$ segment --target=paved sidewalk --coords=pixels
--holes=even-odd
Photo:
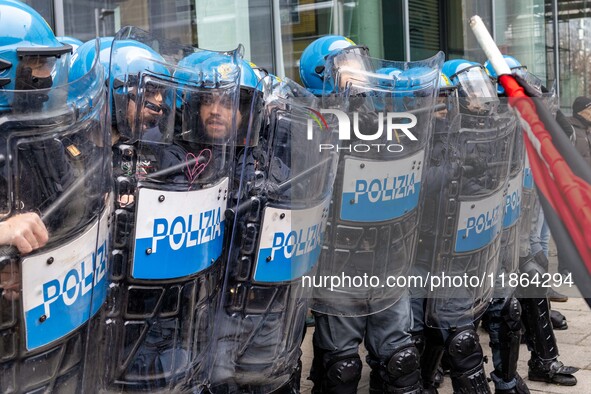
[[[580,298],[576,289],[563,287],[559,291],[570,296],[567,303],[553,303],[552,307],[566,316],[569,328],[562,331],[555,331],[560,354],[559,359],[566,365],[578,367],[580,371],[575,374],[578,380],[578,384],[572,387],[560,386],[537,382],[532,382],[527,379],[527,362],[529,358],[529,353],[525,345],[521,345],[518,367],[519,372],[526,382],[532,393],[554,393],[558,394],[569,393],[591,393],[591,311],[584,300]],[[310,393],[312,385],[307,379],[313,355],[311,341],[313,328],[309,328],[304,342],[302,346],[303,354],[302,393]],[[490,352],[488,335],[484,330],[479,329],[481,344],[490,361],[485,366],[488,375],[492,370],[492,358]],[[364,363],[363,373],[358,392],[363,393],[369,393],[369,367]],[[439,390],[439,394],[452,394],[451,383],[447,375],[444,382]],[[552,272],[556,272],[556,262],[555,252],[550,250],[550,268]],[[363,347],[361,357],[365,359],[366,351]],[[490,389],[494,389],[492,383]]]

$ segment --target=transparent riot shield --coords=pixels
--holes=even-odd
[[[273,88],[266,95],[263,109],[263,88],[253,93],[250,121],[252,134],[260,133],[253,146],[239,147],[237,156],[237,171],[240,175],[240,189],[232,211],[235,217],[222,305],[218,312],[215,362],[212,372],[212,391],[222,393],[246,392],[253,393],[268,393],[280,387],[291,392],[299,392],[300,369],[298,365],[301,352],[300,348],[311,289],[305,282],[315,270],[325,233],[332,186],[335,174],[336,153],[319,148],[324,144],[334,144],[335,133],[325,127],[335,125],[321,122],[313,112],[318,106],[317,99],[294,82],[287,80],[266,84],[266,77],[258,86]]]
[[[407,276],[415,255],[421,206],[423,173],[428,161],[428,145],[432,131],[434,106],[437,96],[437,87],[443,54],[418,62],[393,62],[369,57],[359,48],[344,50],[328,58],[325,67],[326,79],[337,94],[343,92],[348,95],[348,109],[333,107],[319,112],[338,116],[339,140],[330,150],[339,154],[339,162],[323,251],[315,278],[314,297],[311,308],[320,313],[344,316],[363,316],[378,312],[394,304],[408,289]]]
[[[525,151],[524,136],[518,122],[516,122],[515,127],[513,147],[510,163],[509,176],[503,209],[503,218],[499,266],[495,280],[493,294],[494,298],[504,298],[512,296],[515,289],[508,285],[508,279],[513,274],[517,272],[519,266],[520,242],[520,225],[524,178]],[[509,108],[502,106],[502,110],[507,110],[512,111]]]
[[[431,327],[448,329],[472,323],[485,311],[491,297],[498,269],[504,208],[513,144],[515,139],[516,119],[511,111],[484,116],[460,114],[451,129],[443,150],[443,169],[437,221],[437,236],[432,266],[426,284],[429,296],[426,306],[426,324]],[[482,107],[490,107],[491,101],[486,100]],[[471,107],[476,108],[480,104],[472,102]]]
[[[105,126],[107,104],[103,69],[97,61],[79,78],[68,83],[69,54],[61,52],[56,59],[49,54],[30,54],[19,58],[17,78],[45,78],[44,89],[35,89],[25,81],[17,79],[15,91],[0,90],[0,99],[9,109],[0,114],[0,141],[1,159],[0,176],[2,244],[0,253],[0,393],[68,393],[91,392],[96,365],[86,359],[86,354],[95,351],[100,340],[99,311],[104,304],[108,279],[107,270],[111,190],[109,134]]]
[[[120,140],[113,146],[115,181],[115,216],[111,275],[113,283],[108,294],[109,307],[105,317],[106,337],[104,344],[106,371],[101,392],[137,391],[177,392],[191,383],[196,391],[204,381],[203,371],[213,336],[213,313],[218,305],[224,269],[225,212],[232,187],[232,169],[236,128],[240,121],[237,117],[240,50],[223,53],[184,48],[152,36],[147,32],[136,29],[125,29],[118,33],[112,45],[110,76],[115,126]],[[191,63],[189,56],[200,57],[197,64]]]
[[[438,222],[440,193],[443,185],[446,181],[445,155],[449,146],[449,139],[453,132],[459,129],[459,105],[457,89],[444,86],[440,88],[434,118],[434,129],[430,146],[429,162],[427,162],[424,176],[423,189],[424,196],[422,201],[423,209],[420,220],[417,250],[411,271],[411,276],[418,278],[409,284],[411,298],[421,299],[420,305],[424,305],[422,300],[428,297],[425,282],[430,274],[438,231],[437,226]]]

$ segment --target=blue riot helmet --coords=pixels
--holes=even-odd
[[[197,140],[217,145],[224,144],[229,140],[231,131],[236,130],[236,144],[241,145],[248,145],[257,141],[258,137],[258,127],[252,127],[256,134],[246,141],[247,133],[252,110],[252,121],[260,125],[263,101],[258,77],[247,61],[238,60],[238,67],[231,57],[222,53],[205,51],[191,54],[179,62],[180,67],[174,75],[182,85],[177,100],[181,97],[182,106],[188,108],[182,111],[185,116],[181,138],[185,140]],[[230,85],[240,72],[240,97],[235,97],[234,92]],[[190,80],[196,76],[199,80]],[[190,74],[189,69],[193,70]]]
[[[375,71],[378,73],[390,76],[392,79],[396,79],[402,72],[402,70],[398,68],[394,67],[384,67],[377,70]]]
[[[398,77],[402,71],[402,70],[396,67],[383,67],[376,70],[376,74],[378,74],[381,76],[377,79],[376,84],[386,89],[391,89],[395,87]],[[388,78],[383,78],[384,75]]]
[[[379,68],[370,76],[368,81],[371,85],[376,87],[374,91],[374,99],[372,102],[374,109],[381,111],[390,109],[394,110],[396,106],[395,104],[396,100],[395,87],[399,76],[402,72],[401,68],[387,66]],[[383,89],[383,91],[378,90],[377,87]]]
[[[376,69],[376,73],[386,75],[390,77],[394,83],[392,86],[394,86],[396,81],[398,77],[402,72],[402,70],[396,67],[383,67],[377,70]]]
[[[300,76],[303,85],[315,95],[319,96],[323,94],[323,89],[330,91],[334,90],[333,81],[327,79],[325,88],[325,79],[326,75],[325,64],[328,56],[337,52],[345,48],[355,48],[359,51],[366,54],[368,52],[366,47],[357,46],[352,40],[343,36],[335,35],[329,35],[317,39],[307,46],[303,52],[299,62]]]
[[[0,0],[0,112],[10,110],[21,112],[27,112],[41,109],[45,103],[59,105],[55,100],[60,100],[64,97],[51,96],[49,88],[60,86],[66,84],[69,65],[69,57],[72,52],[72,46],[58,42],[47,23],[38,12],[21,2],[9,0]],[[8,93],[11,91],[21,91],[21,93]]]
[[[256,64],[250,61],[246,61],[257,77],[259,81],[263,79],[265,77],[270,74],[265,68],[257,66]]]
[[[408,69],[398,73],[395,85],[394,96],[397,98],[395,108],[398,111],[414,110],[419,109],[423,100],[420,98],[432,97],[435,91],[435,85],[438,80],[437,75],[437,71],[428,67],[421,66]]]
[[[526,72],[527,74],[527,67],[521,64],[515,57],[508,55],[503,55],[504,58],[511,70],[513,74],[525,75]]]
[[[527,67],[519,62],[515,57],[508,55],[502,55],[509,66],[513,75],[522,79],[529,87],[533,88],[533,93],[538,96],[544,96],[548,98],[555,96],[555,87],[553,86],[549,89],[545,88],[543,81],[536,75],[528,71]],[[499,95],[504,95],[505,91],[501,84],[497,82],[498,77],[494,69],[488,60],[485,64],[485,66],[490,75],[497,83],[497,91]]]
[[[118,132],[120,137],[132,142],[140,138],[142,134],[149,131],[156,134],[172,131],[173,113],[174,100],[173,99],[174,91],[167,82],[170,78],[170,73],[162,56],[146,45],[134,40],[122,40],[114,42],[111,53],[109,77],[109,83],[112,94],[112,103]],[[171,122],[167,127],[163,127],[163,123]],[[165,130],[153,131],[158,128]]]
[[[105,84],[108,77],[111,45],[113,37],[101,37],[103,38],[91,40],[79,46],[71,58],[68,77],[70,84],[68,94],[70,101],[73,101],[78,111],[91,109],[97,105],[101,105],[102,99],[107,99],[109,90],[105,90],[106,96],[98,100],[94,97],[88,95],[86,90],[91,87],[87,85]],[[84,77],[95,65],[96,59],[98,61],[96,73],[97,78],[91,80],[86,78],[87,83],[73,83]],[[105,106],[106,111],[110,110],[109,106]],[[99,115],[107,117],[104,113]],[[112,113],[109,112],[109,119]],[[97,59],[97,52],[99,55]]]
[[[415,96],[424,96],[432,94],[434,85],[438,79],[436,76],[436,71],[427,67],[414,67],[398,73],[395,86],[397,91],[406,91],[413,94]]]
[[[462,59],[455,59],[444,62],[442,72],[450,81],[453,86],[457,87],[460,105],[460,111],[477,115],[487,115],[493,112],[497,107],[499,102],[495,88],[490,78],[486,72],[483,66],[478,63]]]
[[[240,71],[240,92],[236,116],[235,120],[237,133],[236,138],[236,145],[249,145],[256,144],[258,140],[258,134],[262,120],[263,98],[261,84],[259,84],[259,78],[247,61],[241,59],[238,64]],[[204,66],[206,70],[216,70],[216,73],[225,73],[230,64],[227,56],[215,56],[207,60]],[[230,102],[224,103],[225,99],[221,99],[218,103],[220,109],[225,107],[229,108]],[[252,132],[247,141],[247,134],[250,121],[252,124]],[[209,122],[209,119],[203,119],[204,122]],[[201,105],[205,104],[202,101]]]
[[[439,105],[445,105],[446,108],[436,109],[435,114],[436,117],[442,119],[446,117],[450,118],[457,114],[459,107],[457,90],[457,86],[453,85],[447,76],[440,72],[439,85],[439,91],[437,103]]]
[[[95,105],[102,105],[107,96],[102,97],[96,102],[97,98],[88,95],[88,90],[100,89],[95,84],[100,84],[104,85],[106,76],[108,71],[100,61],[99,62],[96,55],[100,50],[100,41],[96,39],[81,45],[71,58],[68,76],[69,84],[68,92],[69,102],[73,103],[78,110],[92,110]],[[95,77],[91,80],[87,77],[88,73],[94,68],[98,69],[93,72]],[[85,82],[79,81],[85,77]],[[107,58],[107,68],[108,66],[108,56]]]
[[[69,81],[74,81],[81,77],[89,67],[91,67],[95,59],[97,51],[97,40],[93,39],[86,42],[79,46],[72,56],[69,76]],[[102,37],[98,39],[99,62],[104,69],[104,77],[108,78],[111,47],[113,41],[113,37]]]
[[[264,81],[261,81],[256,71],[252,67],[250,63],[241,59],[240,64],[241,73],[240,84],[240,94],[237,119],[237,133],[236,144],[249,146],[257,144],[260,130],[263,123],[264,109],[264,98],[263,89]],[[250,126],[250,135],[247,133]]]
[[[527,72],[527,67],[523,66],[515,57],[508,55],[502,55],[513,74],[518,74],[522,76]],[[496,80],[498,77],[491,63],[487,60],[484,64],[487,71],[492,78]]]
[[[82,41],[73,37],[65,36],[57,36],[56,39],[63,44],[67,44],[71,46],[74,52],[84,43]]]
[[[251,66],[251,63],[244,60],[241,60],[239,65],[241,70],[240,84],[242,88],[253,90],[258,88],[259,76]]]
[[[179,78],[185,80],[190,80],[196,78],[196,77],[191,70],[194,69],[198,69],[202,63],[211,57],[215,55],[215,52],[203,50],[191,53],[179,61],[178,65],[178,69],[174,73],[175,78]]]
[[[205,50],[201,50],[196,52],[191,53],[179,61],[177,65],[178,67],[174,72],[174,78],[179,80],[181,87],[178,89],[176,97],[176,108],[182,108],[184,101],[188,99],[189,92],[184,88],[187,83],[200,83],[203,81],[198,81],[199,75],[203,76],[202,65],[210,57],[215,55],[215,52]]]
[[[526,76],[527,72],[527,68],[520,63],[515,57],[508,55],[503,55],[504,59],[511,70],[512,74],[518,75],[522,78]],[[505,91],[501,84],[498,83],[498,76],[491,63],[487,60],[484,64],[487,71],[490,76],[497,84],[497,92],[499,96],[505,94]]]

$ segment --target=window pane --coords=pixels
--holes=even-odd
[[[445,12],[446,18],[444,22],[446,42],[446,54],[448,59],[463,58],[482,63],[486,62],[486,57],[469,26],[467,21],[474,15],[479,15],[489,30],[491,32],[492,18],[491,13],[492,7],[491,0],[468,0],[464,1],[445,1]]]
[[[513,56],[531,72],[546,82],[548,73],[547,66],[545,15],[544,0],[522,0],[518,2],[495,2],[496,34],[496,41],[502,53]]]
[[[417,60],[424,59],[434,55],[440,50],[440,23],[439,0],[409,0],[409,31],[411,54],[411,60]]]
[[[362,44],[368,46],[373,57],[384,57],[384,41],[396,40],[399,38],[384,34],[384,17],[382,5],[388,3],[389,8],[394,2],[389,0],[381,1],[346,1],[342,0],[326,1],[302,0],[279,0],[282,47],[285,75],[299,82],[299,60],[303,51],[313,40],[328,34],[336,34],[346,36],[358,44]],[[394,18],[390,13],[387,17],[389,22],[401,24],[402,19],[399,13]],[[393,49],[390,44],[387,49]]]
[[[565,113],[571,114],[573,101],[579,96],[591,97],[591,1],[558,1],[559,38],[560,70],[560,104]]]

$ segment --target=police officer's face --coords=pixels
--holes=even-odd
[[[207,137],[214,139],[224,139],[229,137],[232,131],[232,120],[233,110],[232,101],[229,96],[217,95],[209,94],[211,95],[205,95],[201,101],[200,112],[201,119]],[[239,125],[242,119],[242,115],[239,110],[236,113],[236,124]]]
[[[144,131],[147,129],[155,127],[164,113],[163,101],[164,101],[163,95],[161,91],[155,90],[146,93],[146,97],[144,100],[143,105],[140,111],[140,131]],[[130,125],[132,125],[136,122],[137,105],[136,101],[138,100],[136,93],[137,89],[133,89],[129,94],[128,109],[128,120]]]
[[[39,78],[45,78],[50,77],[53,63],[49,60],[41,57],[33,57],[31,58],[27,58],[25,66],[31,68],[32,76]]]
[[[51,74],[55,63],[55,58],[47,58],[38,56],[24,57],[19,63],[16,74],[16,82],[15,86],[16,90],[27,90],[46,89],[52,87],[52,78]]]

